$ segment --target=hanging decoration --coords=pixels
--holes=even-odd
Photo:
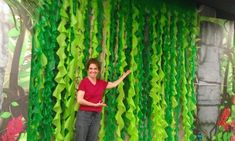
[[[114,81],[127,70],[131,69],[131,74],[116,88],[106,91],[103,99],[108,106],[104,108],[102,112],[101,127],[98,139],[106,141],[115,140],[122,141],[126,140],[135,141],[157,141],[167,140],[176,141],[183,140],[188,141],[195,140],[195,135],[193,134],[194,124],[194,115],[196,111],[196,101],[194,83],[195,76],[196,48],[196,39],[198,32],[196,6],[182,1],[157,1],[111,0],[93,0],[89,1],[83,0],[61,0],[60,2],[46,1],[36,10],[42,14],[37,14],[38,22],[34,27],[31,80],[30,84],[29,107],[28,139],[33,140],[57,140],[55,141],[73,140],[75,129],[76,114],[79,106],[76,101],[76,93],[78,84],[86,75],[86,70],[85,66],[88,58],[93,57],[101,60],[101,78],[110,81]],[[185,134],[182,136],[179,134],[181,130]]]

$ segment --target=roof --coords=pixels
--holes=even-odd
[[[197,3],[200,7],[200,5],[204,5],[208,7],[210,7],[216,10],[216,17],[219,18],[231,20],[235,21],[235,0],[196,0]]]

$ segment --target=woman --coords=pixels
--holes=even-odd
[[[77,116],[75,141],[97,141],[98,139],[98,134],[100,126],[100,113],[103,107],[107,105],[102,101],[102,99],[105,89],[115,88],[113,87],[115,87],[122,82],[125,77],[130,74],[130,70],[129,70],[122,75],[119,79],[113,82],[108,82],[97,78],[97,76],[100,72],[101,66],[100,68],[100,64],[96,59],[92,58],[88,60],[87,67],[87,73],[88,71],[87,77],[82,80],[81,81],[78,88],[77,97],[77,101],[80,105],[80,107]]]

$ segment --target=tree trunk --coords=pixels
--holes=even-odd
[[[21,22],[20,33],[18,40],[17,38],[16,47],[14,53],[11,67],[10,78],[10,83],[9,85],[10,91],[13,91],[13,94],[16,94],[18,89],[18,81],[19,65],[20,57],[22,49],[23,44],[24,42],[26,27],[23,22],[22,24]]]
[[[217,118],[219,114],[219,107],[221,99],[220,94],[221,96],[221,88],[222,80],[220,70],[220,53],[222,48],[223,31],[222,27],[214,23],[208,22],[202,22],[200,28],[201,29],[200,38],[201,39],[199,53],[198,79],[198,110],[199,124],[202,130],[206,136],[210,139],[214,133],[213,128],[217,122]]]

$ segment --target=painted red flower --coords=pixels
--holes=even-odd
[[[235,132],[235,121],[231,121],[233,122],[229,125],[232,127],[234,134]]]
[[[219,121],[217,123],[218,125],[222,125],[226,122],[229,117],[231,113],[231,112],[230,108],[226,107],[226,109],[225,107],[221,114],[219,118]]]
[[[232,135],[231,139],[229,140],[231,141],[235,141],[235,135]]]
[[[223,125],[222,125],[225,131],[229,131],[230,127],[230,125],[226,123]]]
[[[228,119],[231,113],[231,111],[229,107],[227,107],[223,109],[222,113],[221,113],[218,121],[217,124],[218,125],[223,127],[225,131],[228,131],[230,129],[230,125],[226,122]]]
[[[15,118],[14,117],[8,121],[8,122],[7,126],[6,131],[1,137],[2,141],[15,141],[18,137],[20,133],[24,130],[24,126],[23,119],[22,115],[19,116]]]

